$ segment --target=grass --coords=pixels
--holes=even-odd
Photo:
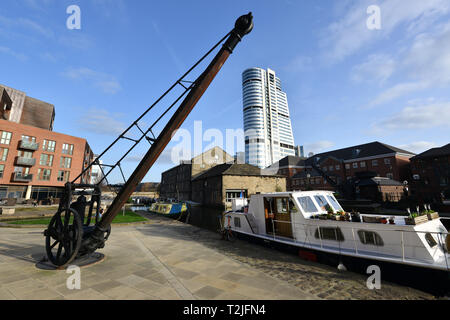
[[[132,211],[127,210],[129,211],[125,211],[125,215],[123,215],[122,211],[118,213],[118,214],[112,223],[114,224],[121,223],[125,223],[140,222],[147,221],[147,219],[139,215]],[[47,218],[29,219],[16,220],[14,221],[9,221],[8,224],[23,225],[47,225],[50,223],[51,217]]]

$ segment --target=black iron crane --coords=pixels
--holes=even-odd
[[[46,240],[46,250],[49,261],[60,268],[66,266],[78,258],[92,254],[98,249],[103,248],[111,232],[111,223],[170,141],[174,133],[182,124],[206,90],[236,46],[244,36],[253,30],[253,15],[249,13],[238,18],[233,29],[199,60],[159,98],[108,147],[71,182],[67,182],[57,212],[52,218],[44,233]],[[101,164],[103,176],[96,184],[75,183],[94,165],[99,165],[101,157],[119,141],[124,139],[130,141],[134,144],[120,158],[114,165]],[[99,211],[101,204],[101,185],[112,171],[118,168],[125,181],[107,211],[100,218]],[[146,115],[165,97],[177,86],[183,87],[184,91],[145,131],[138,122]],[[121,163],[140,142],[147,140],[151,146],[129,178],[125,179]],[[224,41],[224,44],[208,66],[194,82],[185,81],[186,76],[192,71]],[[154,133],[155,127],[168,112],[184,98],[157,138]],[[130,138],[128,134],[135,128],[141,133],[140,138]],[[85,195],[91,195],[91,201],[86,201]],[[95,225],[90,224],[95,213]],[[108,173],[103,171],[102,167],[109,168]],[[78,196],[76,201],[72,202],[73,196]],[[85,218],[86,207],[88,207],[88,213]]]

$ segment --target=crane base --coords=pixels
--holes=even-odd
[[[106,258],[104,254],[96,252],[95,252],[90,255],[86,255],[78,258],[71,262],[69,266],[67,266],[59,267],[52,264],[46,257],[37,263],[36,263],[35,267],[41,270],[64,270],[68,268],[70,266],[76,266],[81,268],[90,266],[103,262]]]

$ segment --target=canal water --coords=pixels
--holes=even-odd
[[[220,224],[219,219],[224,211],[223,209],[211,208],[210,207],[196,206],[195,207],[189,206],[187,216],[182,221],[201,228],[207,229],[211,231],[216,231],[220,228]],[[129,209],[133,211],[148,211],[149,206],[131,206]]]

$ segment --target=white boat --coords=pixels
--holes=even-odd
[[[449,252],[450,240],[449,234],[438,215],[434,214],[430,217],[422,216],[416,225],[410,225],[406,223],[405,216],[380,216],[376,218],[372,215],[361,214],[359,220],[356,214],[349,219],[349,214],[342,216],[343,210],[331,191],[297,191],[291,192],[260,194],[252,195],[248,206],[240,206],[235,204],[232,211],[224,213],[224,226],[240,235],[273,243],[281,244],[300,249],[299,254],[315,258],[315,254],[334,256],[340,261],[344,258],[355,258],[359,261],[366,261],[366,265],[377,264],[402,266],[405,268],[416,267],[434,276],[437,272],[442,274],[448,286],[450,258]],[[341,220],[323,219],[327,217]],[[342,213],[336,218],[338,212]]]

